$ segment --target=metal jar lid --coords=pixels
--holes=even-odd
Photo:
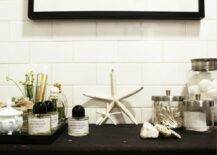
[[[205,58],[203,59],[192,59],[191,62],[192,66],[192,70],[197,71],[210,71],[217,70],[217,58]]]
[[[184,101],[184,105],[185,104],[192,106],[196,105],[197,104],[202,105],[200,106],[206,105],[211,107],[214,106],[214,101],[212,100],[201,100],[201,98],[200,94],[198,94],[194,97],[197,99],[193,100],[188,100]]]
[[[184,97],[182,96],[171,96],[171,91],[170,90],[166,90],[166,96],[152,96],[152,100],[155,101],[176,101],[176,102],[180,101],[184,101]]]

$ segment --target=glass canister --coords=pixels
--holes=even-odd
[[[152,96],[152,99],[154,108],[153,123],[156,124],[161,124],[166,126],[169,128],[173,129],[182,127],[183,123],[183,114],[182,116],[183,109],[183,105],[184,97],[182,96],[172,96],[170,90],[166,90],[166,96]]]
[[[217,126],[217,123],[217,78],[217,58],[206,58],[204,59],[193,59],[191,60],[192,68],[190,72],[189,71],[188,81],[188,85],[187,83],[188,89],[189,99],[195,99],[195,95],[197,94],[201,94],[201,99],[210,100],[214,100],[215,102],[215,106],[211,108],[214,116],[214,121]]]
[[[212,112],[211,114],[211,109],[214,105],[214,101],[212,100],[202,100],[200,99],[200,95],[196,95],[196,99],[192,100],[188,100],[184,102],[184,113],[183,111],[184,119],[184,126],[186,130],[201,132],[206,132],[210,130],[211,130],[214,125],[214,117]]]

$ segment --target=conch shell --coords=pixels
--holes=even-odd
[[[164,136],[167,137],[171,137],[172,135],[180,139],[181,139],[181,135],[180,135],[176,132],[170,129],[163,125],[157,124],[156,123],[155,127],[159,132],[160,133]]]

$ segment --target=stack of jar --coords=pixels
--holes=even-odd
[[[31,135],[48,135],[56,131],[60,123],[65,120],[65,115],[64,106],[66,103],[66,101],[62,101],[60,90],[56,85],[52,86],[51,88],[49,100],[45,101],[44,100],[45,93],[46,87],[47,75],[43,74],[41,74],[37,76],[37,82],[36,91],[35,104],[34,104],[32,113],[29,114],[28,119],[28,134]]]
[[[192,69],[189,73],[189,80],[187,85],[188,87],[189,99],[194,99],[195,101],[195,95],[200,94],[202,100],[214,100],[215,104],[215,105],[211,107],[211,109],[214,119],[214,124],[217,125],[217,80],[217,58],[206,58],[204,59],[192,59],[191,61],[192,65]]]
[[[214,104],[214,100],[217,100],[217,58],[211,58],[209,59],[195,59],[191,60],[192,64],[192,69],[189,73],[189,82],[187,83],[188,89],[188,95],[189,93],[188,99],[184,100],[184,96],[171,96],[169,90],[166,91],[166,96],[153,96],[152,98],[154,107],[154,111],[153,124],[161,124],[170,128],[178,128],[183,127],[187,130],[195,131],[204,132],[210,131],[214,125],[217,125],[217,116],[216,111],[217,113],[216,105]]]

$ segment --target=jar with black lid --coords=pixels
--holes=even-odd
[[[43,102],[37,102],[33,107],[33,112],[29,114],[28,119],[28,134],[31,135],[50,135],[51,133],[51,118],[49,114],[47,114],[47,107],[45,103]]]
[[[87,116],[85,116],[85,110],[83,106],[79,105],[78,105],[74,107],[73,106],[72,113],[72,117],[69,117],[68,120],[68,135],[76,137],[85,136],[89,134],[89,117]]]

